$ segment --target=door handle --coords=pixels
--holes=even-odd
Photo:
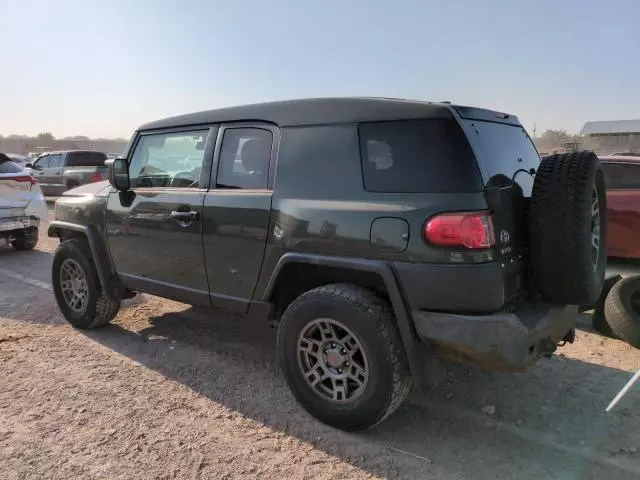
[[[199,216],[198,211],[172,211],[170,214],[170,218],[178,222],[182,226],[186,227],[193,222],[198,220]]]
[[[53,175],[55,175],[59,176],[61,174],[58,172],[54,172]]]

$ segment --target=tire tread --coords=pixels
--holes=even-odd
[[[413,383],[402,341],[396,327],[393,312],[388,303],[369,290],[352,284],[342,283],[337,283],[318,287],[301,295],[290,304],[282,321],[286,323],[287,312],[295,312],[297,306],[302,304],[311,297],[325,296],[331,299],[340,299],[347,302],[365,314],[371,323],[371,327],[379,332],[388,350],[388,362],[392,371],[393,384],[387,404],[378,417],[361,426],[351,426],[345,429],[354,430],[360,430],[372,428],[386,419],[401,405],[410,391]]]
[[[640,290],[640,277],[628,277],[616,283],[611,289],[605,300],[604,311],[606,320],[614,334],[619,338],[637,348],[640,348],[640,315],[626,306],[624,300],[629,291],[634,289],[634,283],[636,289]]]
[[[545,298],[554,302],[579,305],[595,303],[602,287],[606,257],[606,197],[600,164],[596,155],[588,150],[563,154],[551,155],[542,159],[535,177],[530,207],[530,225],[532,268],[537,287]],[[591,193],[595,181],[601,207],[601,236],[599,265],[595,273],[591,261],[590,221],[591,217]]]
[[[58,254],[61,250],[72,246],[78,249],[92,268],[91,272],[85,272],[85,275],[91,275],[93,278],[93,283],[98,289],[94,312],[91,315],[90,321],[85,324],[74,324],[67,318],[68,321],[78,328],[89,329],[98,328],[107,324],[116,317],[121,305],[120,300],[111,298],[102,291],[101,287],[93,261],[90,247],[87,240],[83,238],[72,238],[61,243],[57,248],[54,256]]]

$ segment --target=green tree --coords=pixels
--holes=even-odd
[[[55,137],[49,132],[38,133],[37,138],[39,140],[43,140],[48,141],[55,140]]]
[[[571,135],[567,131],[563,130],[547,130],[537,139],[536,144],[540,150],[546,151],[550,151],[554,149],[560,148],[563,143],[574,141],[575,136]]]

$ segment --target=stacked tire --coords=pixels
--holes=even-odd
[[[596,155],[589,151],[544,156],[535,175],[529,215],[532,275],[535,286],[544,300],[557,304],[586,305],[596,303],[603,287],[606,264],[606,243],[607,233],[605,184],[601,165]]]
[[[637,348],[640,348],[640,276],[633,276],[622,279],[612,287],[605,300],[604,313],[607,323],[610,327],[614,336],[624,341]]]

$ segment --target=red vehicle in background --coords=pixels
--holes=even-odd
[[[640,156],[625,156],[613,155],[599,157],[603,167],[607,191],[608,225],[608,256],[623,258],[640,258]]]

